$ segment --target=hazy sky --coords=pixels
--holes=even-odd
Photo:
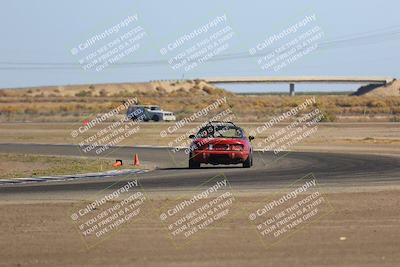
[[[320,1],[236,1],[232,0],[174,1],[146,1],[72,0],[65,1],[49,0],[2,0],[0,8],[0,87],[14,87],[112,82],[129,82],[161,79],[192,78],[213,76],[300,75],[367,75],[400,77],[399,61],[400,33],[400,20],[398,14],[400,2],[393,0],[377,1],[360,0]],[[279,33],[292,25],[313,14],[317,15],[313,25],[321,28],[324,34],[317,49],[278,71],[261,69],[257,62],[257,57],[250,57],[249,49],[274,34]],[[166,55],[160,54],[160,49],[166,46],[185,34],[190,33],[217,17],[226,15],[225,26],[229,26],[235,34],[228,40],[229,46],[221,55],[229,55],[226,59],[206,62],[189,71],[175,70],[166,62],[174,55],[185,50],[180,48]],[[73,56],[70,50],[95,35],[101,33],[130,16],[138,15],[138,20],[131,23],[126,29],[140,26],[146,34],[139,42],[141,48],[118,61],[120,65],[109,67],[100,72],[93,70],[84,70],[78,61],[84,53]],[[189,41],[186,45],[193,45],[210,35],[211,32]],[[122,30],[102,41],[106,44],[123,33]],[[301,33],[294,33],[281,42],[289,41]],[[100,40],[93,48],[99,48],[101,44]],[[120,63],[142,63],[140,64],[122,64]]]

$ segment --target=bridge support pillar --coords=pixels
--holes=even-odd
[[[290,96],[294,96],[295,94],[295,84],[294,83],[290,83],[290,89],[289,94]]]

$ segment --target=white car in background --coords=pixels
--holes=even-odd
[[[153,105],[133,105],[128,108],[127,114],[128,118],[134,120],[141,116],[143,114],[144,114],[143,119],[145,121],[149,121],[151,120],[156,122],[161,121],[173,121],[177,120],[173,112],[161,110],[159,106]]]

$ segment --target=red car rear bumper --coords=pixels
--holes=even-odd
[[[196,162],[200,163],[221,164],[234,164],[243,163],[249,156],[249,151],[223,151],[201,150],[195,150],[192,154],[192,159]]]

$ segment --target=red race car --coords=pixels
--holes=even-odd
[[[230,122],[219,122],[213,121],[208,123],[205,127],[201,128],[196,135],[190,135],[189,138],[194,139],[190,146],[189,163],[189,168],[200,168],[201,164],[211,164],[215,165],[224,164],[226,165],[231,164],[242,164],[244,168],[250,168],[253,164],[253,150],[250,141],[255,138],[252,136],[246,137],[244,133],[243,129]]]

